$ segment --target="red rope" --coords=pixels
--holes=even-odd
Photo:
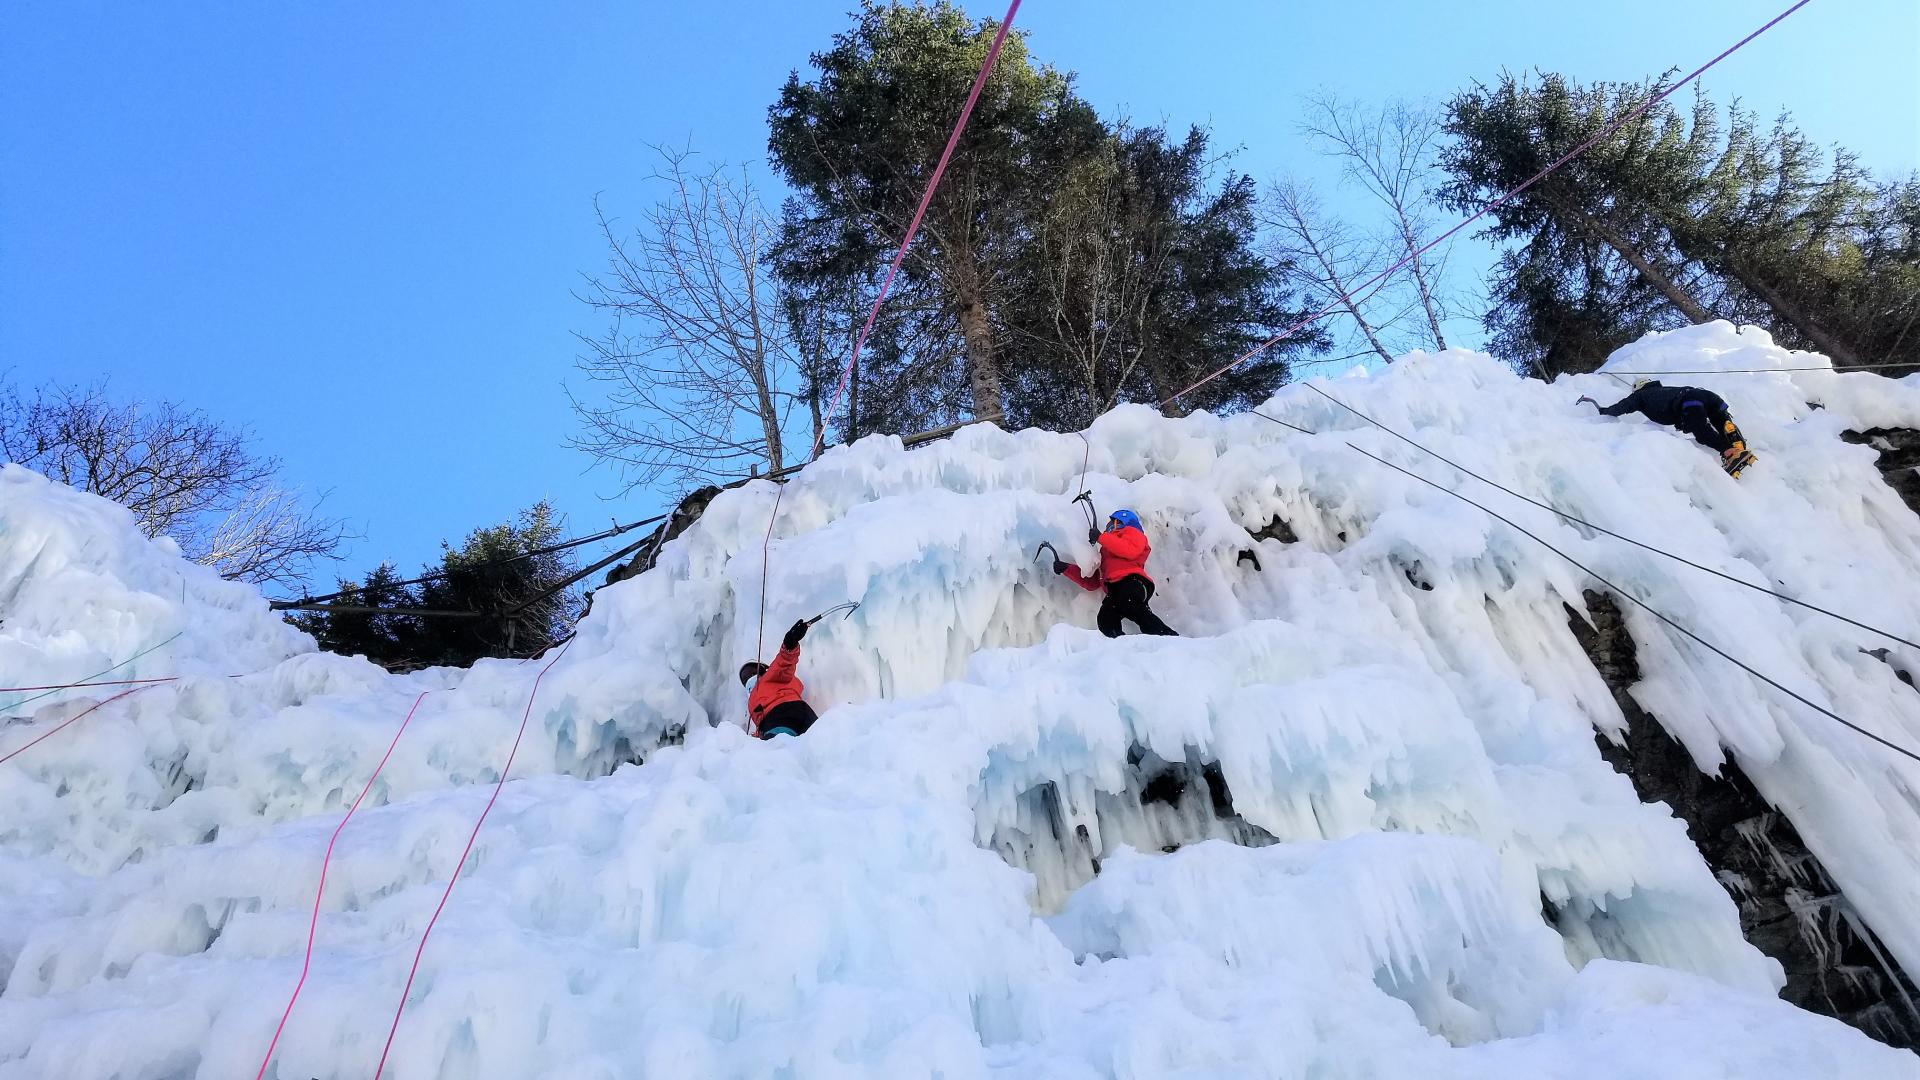
[[[410,722],[424,697],[432,691],[422,691],[416,698],[396,731],[385,753],[367,779],[363,788],[330,836],[321,867],[310,919],[310,924],[301,973],[256,1075],[256,1080],[261,1080],[274,1054],[277,1044],[304,986],[310,967],[320,910],[330,862],[338,837],[359,807],[392,754],[402,734]]]
[[[1805,6],[1811,0],[1799,0],[1784,11],[1660,93],[1650,98],[1519,185],[1511,189],[1434,239],[1406,256],[1351,292],[1358,293],[1384,281],[1414,260],[1455,235],[1472,223],[1522,193],[1601,140],[1612,134]],[[1308,315],[1211,373],[1158,403],[1163,408],[1188,393],[1210,382],[1335,310],[1338,305],[1337,300]]]
[[[524,734],[542,679],[570,646],[562,646],[536,676],[515,738],[492,793],[475,823],[460,857],[436,907],[421,935],[375,1075],[378,1080],[384,1069],[409,993],[414,982],[427,941],[451,894],[482,826],[493,808],[506,781]]]
[[[147,684],[176,681],[181,677],[175,676],[163,677],[91,681],[52,685],[15,687],[0,687],[0,693],[47,691],[89,687]]]
[[[137,686],[106,698],[64,721],[12,751],[0,757],[0,764],[3,764],[67,727],[104,706],[147,688],[143,686]]]
[[[871,309],[838,378],[833,396],[813,441],[808,460],[818,455],[824,440],[826,424],[836,414],[861,351],[876,322],[878,313],[935,192],[1007,37],[1022,0],[1011,0],[977,75],[956,123],[924,190],[904,236],[889,266]],[[756,660],[764,653],[765,612],[770,540],[786,486],[782,484],[777,492],[763,544],[763,558]]]

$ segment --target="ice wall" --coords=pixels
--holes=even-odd
[[[1320,434],[1305,437],[1253,416],[1162,418],[1142,407],[1114,411],[1081,436],[975,428],[911,453],[884,436],[831,452],[790,482],[772,542],[764,634],[846,599],[863,607],[809,636],[801,671],[824,720],[801,741],[748,741],[735,669],[755,652],[769,483],[724,493],[646,574],[607,589],[542,684],[514,774],[428,947],[388,1076],[747,1076],[1583,1075],[1637,1061],[1651,1074],[1920,1076],[1915,1059],[1771,999],[1779,968],[1741,940],[1734,906],[1664,806],[1641,804],[1592,743],[1624,720],[1564,622],[1592,580],[1481,512],[1355,455],[1348,440],[1485,501],[1775,678],[1892,739],[1920,747],[1920,698],[1867,650],[1892,644],[1575,527],[1441,467],[1299,387],[1263,410]],[[0,489],[0,684],[27,685],[79,678],[182,632],[120,674],[188,676],[113,702],[0,770],[0,1077],[224,1077],[254,1071],[300,969],[320,852],[413,699],[431,690],[333,858],[310,979],[268,1076],[368,1076],[380,1053],[414,946],[495,778],[542,663],[493,662],[394,678],[359,660],[314,653],[248,590],[218,582],[136,535],[122,512],[8,467]],[[1763,461],[1737,484],[1691,441],[1636,420],[1601,420],[1571,398],[1625,392],[1598,374],[1546,386],[1453,351],[1322,384],[1341,399],[1507,485],[1623,532],[1900,632],[1920,628],[1920,523],[1840,430],[1920,424],[1920,383],[1827,372],[1689,378],[1726,395]],[[1635,695],[1707,769],[1731,755],[1793,822],[1903,966],[1920,971],[1920,771],[1778,695],[1650,618],[1628,614],[1646,676]],[[1088,629],[1097,601],[1031,562],[1041,539],[1092,567],[1075,493],[1084,454],[1098,506],[1139,510],[1155,543],[1156,608],[1187,637],[1106,641]],[[1179,824],[1134,819],[1125,794],[1143,757],[1209,768],[1232,793],[1233,836],[1163,854],[1129,847]],[[1612,358],[1621,370],[1788,367],[1820,362],[1719,323],[1647,339]],[[83,689],[0,710],[0,754],[103,697]],[[1102,868],[1046,855],[1035,793]],[[1299,541],[1251,538],[1279,516]]]

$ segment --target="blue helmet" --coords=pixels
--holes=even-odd
[[[1142,528],[1140,519],[1136,513],[1129,509],[1121,509],[1113,512],[1110,516],[1110,522],[1117,522],[1120,526],[1138,529]]]

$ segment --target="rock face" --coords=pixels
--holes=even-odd
[[[1920,513],[1920,431],[1906,428],[1877,428],[1859,432],[1844,432],[1841,437],[1847,442],[1871,446],[1880,452],[1878,465],[1887,482],[1916,513]]]
[[[698,521],[706,508],[724,489],[716,486],[708,486],[697,489],[685,496],[668,518],[649,537],[633,558],[612,568],[607,574],[603,584],[610,585],[629,579],[653,568],[661,549],[667,542],[676,538]],[[727,486],[734,487],[747,481],[741,481]]]
[[[1664,801],[1682,821],[1708,864],[1738,904],[1743,933],[1752,944],[1782,964],[1788,980],[1781,996],[1801,1008],[1835,1017],[1887,1043],[1904,1048],[1920,1048],[1920,992],[1854,912],[1788,819],[1764,800],[1735,763],[1729,761],[1718,778],[1698,771],[1689,755],[1628,692],[1640,678],[1635,646],[1613,596],[1587,591],[1588,619],[1570,611],[1570,625],[1628,719],[1629,727],[1624,746],[1596,736],[1602,755],[1632,781],[1643,801]]]

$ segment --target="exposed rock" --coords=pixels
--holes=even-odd
[[[1920,431],[1902,428],[1882,428],[1859,432],[1843,432],[1841,438],[1849,443],[1869,445],[1879,451],[1878,465],[1887,482],[1916,513],[1920,513]]]
[[[1752,944],[1782,964],[1788,979],[1781,997],[1808,1010],[1835,1017],[1891,1045],[1920,1048],[1920,994],[1856,914],[1789,821],[1764,800],[1734,762],[1724,764],[1719,778],[1698,771],[1688,753],[1627,692],[1640,678],[1635,646],[1614,597],[1589,590],[1585,596],[1591,623],[1569,607],[1570,626],[1629,721],[1624,746],[1595,735],[1603,756],[1631,780],[1643,801],[1664,801],[1683,822],[1709,867],[1738,904],[1743,932]]]

